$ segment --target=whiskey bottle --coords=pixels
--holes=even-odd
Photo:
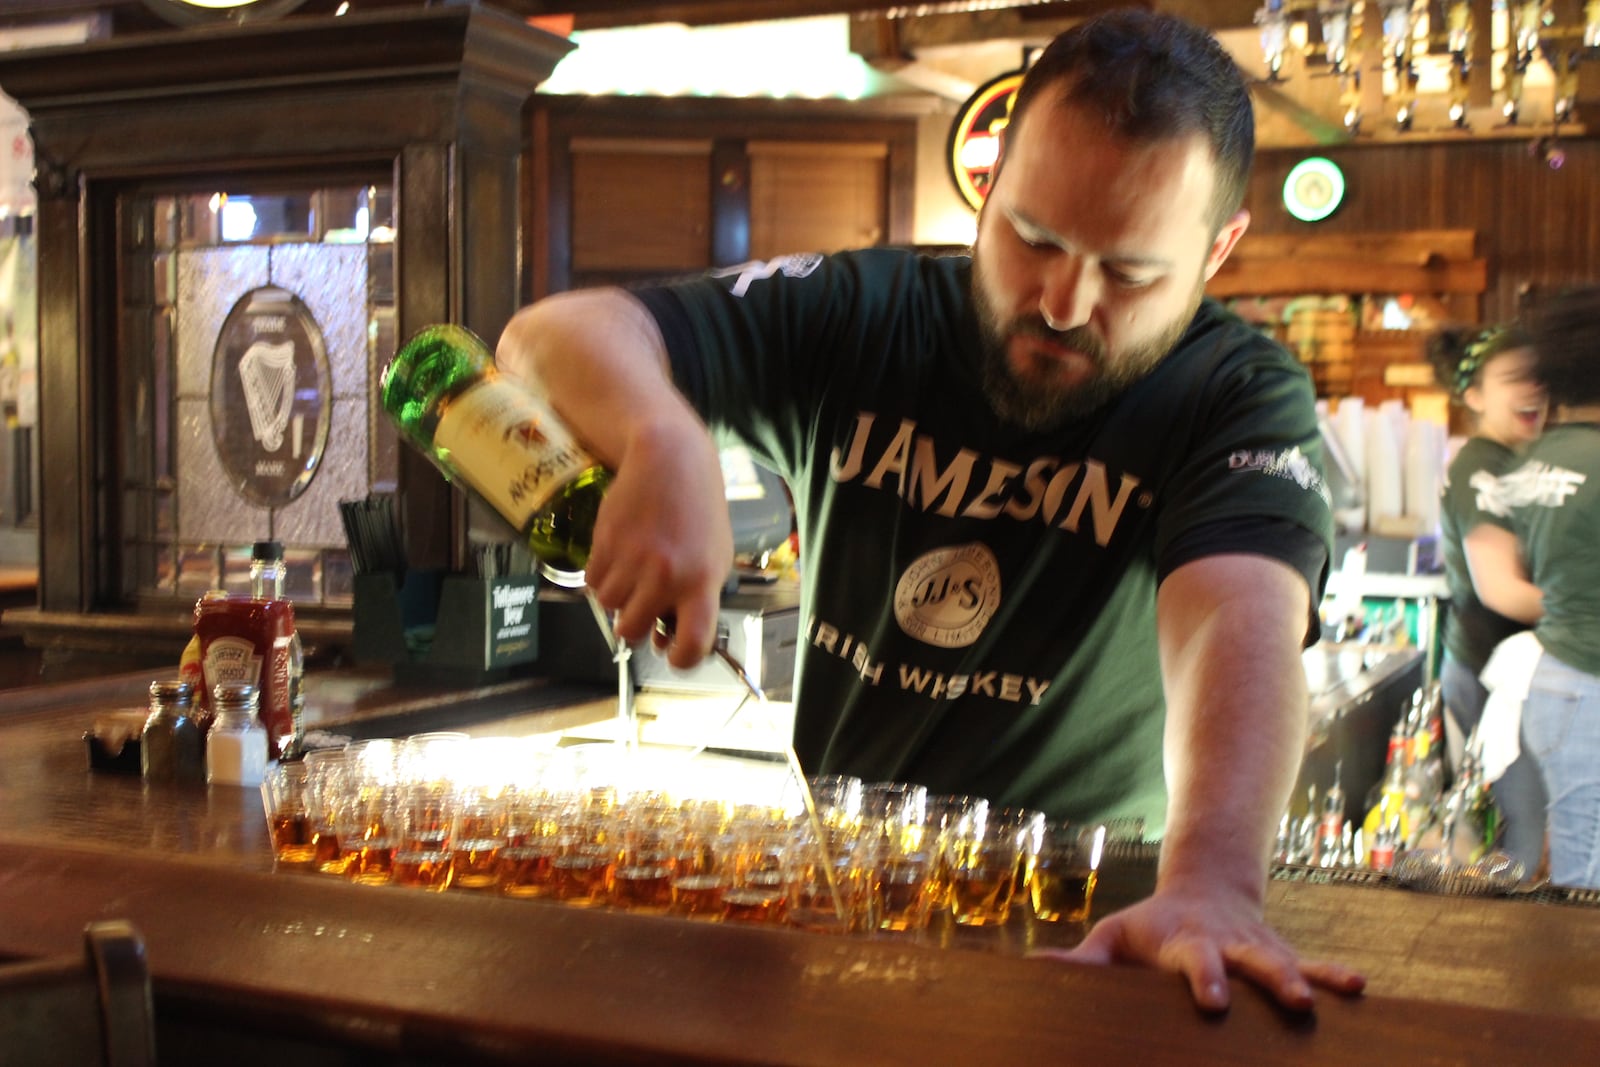
[[[1315,863],[1324,867],[1336,865],[1345,819],[1345,797],[1340,780],[1342,773],[1342,761],[1336,761],[1333,781],[1325,796],[1316,833],[1317,845]]]
[[[469,330],[454,324],[427,326],[408,340],[381,375],[380,402],[407,440],[429,457],[448,479],[470,488],[516,529],[540,564],[545,577],[558,585],[581,588],[592,541],[595,515],[611,476],[578,443],[543,398],[499,372],[485,343]]]

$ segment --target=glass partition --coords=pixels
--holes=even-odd
[[[225,186],[172,194],[127,196],[119,202],[118,435],[122,593],[126,601],[191,601],[209,589],[246,590],[251,543],[269,538],[284,542],[289,572],[285,592],[298,602],[339,606],[351,601],[351,570],[337,503],[394,488],[397,460],[396,438],[372,405],[375,380],[395,348],[394,196],[387,183],[302,187]]]

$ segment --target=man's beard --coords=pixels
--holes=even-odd
[[[1153,338],[1110,356],[1103,341],[1086,325],[1054,330],[1037,314],[1008,319],[988,300],[975,261],[972,288],[979,322],[981,382],[986,398],[997,417],[1031,431],[1049,431],[1074,418],[1095,412],[1151,372],[1168,355],[1189,326],[1202,295],[1199,285],[1185,310]],[[1008,364],[1008,341],[1014,336],[1036,336],[1077,351],[1093,364],[1094,370],[1088,378],[1069,385],[1021,377]]]

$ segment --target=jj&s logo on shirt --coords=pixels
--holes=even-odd
[[[981,634],[996,611],[1001,600],[1001,583],[997,560],[991,549],[983,543],[971,543],[927,552],[906,569],[897,584],[894,597],[895,616],[905,634],[937,647],[956,648],[971,645]]]

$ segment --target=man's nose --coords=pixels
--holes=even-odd
[[[1048,326],[1057,331],[1062,331],[1088,323],[1099,296],[1099,288],[1094,272],[1083,258],[1072,255],[1061,255],[1049,270],[1040,296],[1040,313]]]

